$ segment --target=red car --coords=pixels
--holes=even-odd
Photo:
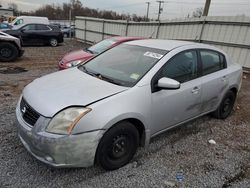
[[[134,40],[140,40],[145,38],[139,37],[124,37],[118,36],[116,37],[112,37],[105,39],[94,45],[90,47],[85,50],[81,49],[79,50],[73,51],[65,55],[59,62],[59,69],[61,70],[73,67],[78,65],[79,64],[84,62],[98,54],[121,43]]]

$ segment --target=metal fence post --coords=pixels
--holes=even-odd
[[[87,30],[86,27],[87,21],[85,17],[84,22],[84,38],[85,44],[87,42],[86,38],[86,34]]]
[[[71,7],[69,10],[69,25],[70,23],[69,27],[70,27],[69,37],[71,40],[72,35],[71,37],[71,21],[72,17],[71,19],[72,14]]]
[[[159,36],[159,34],[160,27],[161,23],[160,20],[159,20],[157,28],[156,37],[157,40]]]
[[[128,36],[128,32],[129,20],[127,19],[126,23],[125,36]]]
[[[103,18],[102,31],[102,39],[104,39],[104,35],[105,27],[105,20]]]
[[[198,42],[201,43],[203,31],[206,23],[206,17],[205,17],[202,23],[202,26],[199,37]]]

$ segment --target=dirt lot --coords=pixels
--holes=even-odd
[[[55,169],[45,165],[32,157],[25,149],[20,142],[17,136],[17,130],[15,124],[15,106],[18,98],[24,86],[36,78],[52,72],[57,71],[57,62],[63,54],[74,49],[82,48],[84,44],[74,41],[66,41],[63,45],[55,48],[49,47],[26,47],[24,56],[15,63],[0,63],[0,187],[113,187],[220,187],[224,188],[229,187],[250,187],[250,88],[250,75],[246,75],[234,111],[230,117],[224,121],[214,119],[209,116],[205,116],[161,135],[153,139],[148,149],[140,148],[132,162],[126,166],[115,171],[107,172],[96,166],[91,168],[71,169]],[[16,74],[3,74],[7,70],[17,70],[17,66],[28,71]],[[208,143],[208,139],[214,139],[217,143],[213,145]]]

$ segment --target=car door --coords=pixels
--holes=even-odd
[[[156,88],[152,90],[152,120],[153,124],[151,130],[153,134],[189,119],[196,116],[200,114],[201,100],[201,81],[198,74],[198,55],[196,50],[190,50],[184,51],[176,55],[168,61],[154,77],[152,81],[152,88],[156,85],[158,80],[163,77],[173,78],[181,83],[180,89],[169,90],[165,89],[159,90]]]
[[[37,42],[37,40],[35,30],[36,30],[35,28],[35,24],[29,24],[27,25],[26,25],[20,29],[20,37],[24,45],[25,44],[36,44]]]
[[[203,113],[211,111],[216,109],[228,88],[229,81],[228,81],[226,65],[226,59],[222,53],[212,50],[206,49],[202,49],[200,50],[199,50],[202,67],[202,94],[203,92],[202,99],[202,107],[201,109]]]
[[[49,39],[50,39],[49,35],[52,29],[46,25],[42,24],[36,24],[36,37],[38,41],[39,44],[43,44],[48,43]]]

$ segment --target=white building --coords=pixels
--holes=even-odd
[[[0,8],[0,16],[13,16],[14,14],[14,13],[13,9],[8,9]]]

